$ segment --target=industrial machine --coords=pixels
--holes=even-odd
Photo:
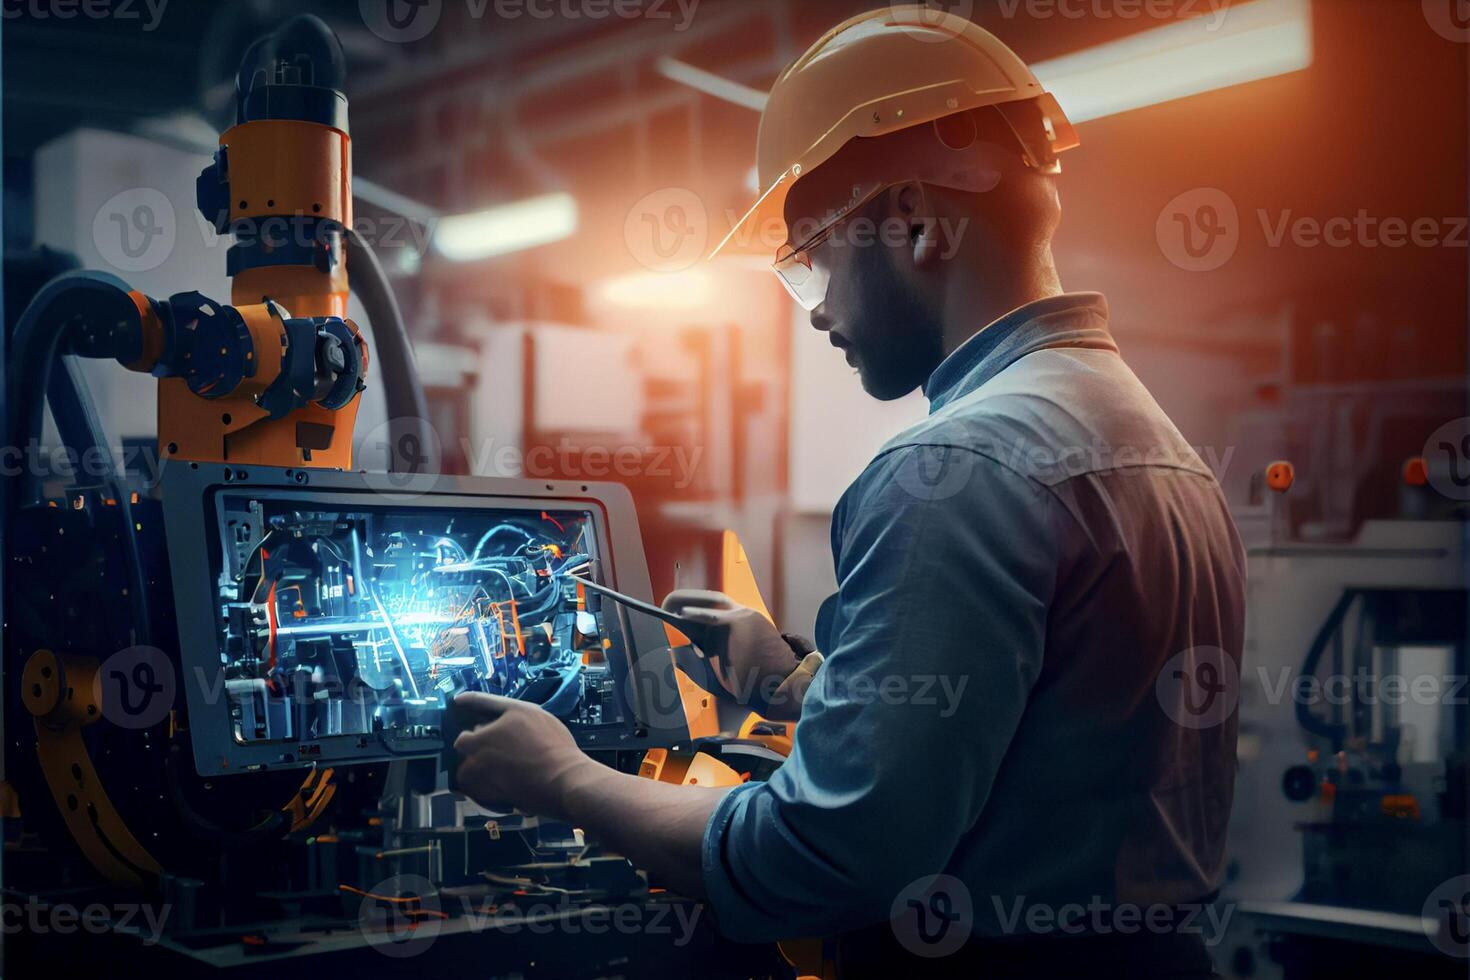
[[[690,903],[663,893],[620,856],[605,853],[578,829],[480,808],[448,788],[446,705],[462,690],[487,691],[536,703],[566,722],[582,746],[609,764],[668,781],[739,782],[778,765],[790,732],[714,706],[715,682],[681,635],[605,599],[588,581],[647,598],[652,591],[631,496],[618,484],[440,476],[421,422],[427,416],[401,317],[372,251],[351,228],[351,158],[341,45],[320,19],[300,15],[248,49],[237,78],[236,119],[197,184],[199,209],[219,233],[232,235],[230,304],[193,292],[151,298],[109,274],[72,271],[45,284],[14,325],[6,390],[9,446],[38,446],[48,405],[66,453],[83,464],[61,473],[30,465],[5,481],[6,892],[39,908],[100,904],[106,912],[82,939],[43,928],[8,937],[7,962],[16,976],[76,972],[107,958],[112,974],[316,975],[327,963],[377,976],[418,973],[436,963],[489,962],[496,975],[686,974],[779,975],[787,969],[772,949],[724,949]],[[103,358],[158,378],[159,481],[144,480],[117,465],[74,358]],[[352,471],[352,433],[362,390],[383,385],[395,440],[393,473]],[[346,315],[349,284],[368,309],[377,351]],[[615,911],[636,924],[613,932],[577,926]],[[731,538],[727,565],[738,570],[744,554]],[[726,729],[746,736],[690,741]]]
[[[1463,976],[1464,942],[1451,936],[1460,921],[1446,914],[1466,891],[1451,893],[1467,866],[1466,741],[1470,728],[1464,679],[1467,675],[1467,595],[1463,506],[1431,486],[1431,468],[1446,461],[1418,456],[1424,434],[1457,410],[1464,388],[1448,382],[1441,386],[1306,386],[1288,391],[1285,431],[1299,434],[1295,467],[1282,460],[1263,469],[1256,521],[1267,530],[1262,541],[1248,549],[1248,630],[1239,685],[1240,763],[1229,847],[1228,877],[1220,899],[1234,915],[1217,964],[1231,976],[1303,978],[1333,975],[1374,975],[1411,965],[1415,976]],[[1338,420],[1334,426],[1308,425],[1325,416]],[[1383,465],[1398,454],[1403,466]]]

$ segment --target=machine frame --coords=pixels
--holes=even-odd
[[[550,482],[508,478],[412,475],[172,461],[165,468],[162,481],[165,525],[176,605],[182,679],[190,715],[190,733],[197,770],[204,777],[273,769],[369,763],[436,755],[444,748],[440,731],[394,739],[391,747],[377,740],[364,745],[350,736],[266,744],[238,743],[219,719],[223,704],[224,666],[220,663],[214,591],[208,543],[217,532],[221,492],[246,490],[270,495],[319,497],[325,503],[341,503],[363,494],[375,506],[399,504],[416,508],[580,509],[592,513],[599,550],[597,579],[636,596],[651,597],[651,585],[632,496],[625,486],[615,483]],[[668,680],[674,657],[656,655],[670,648],[661,623],[648,617],[628,615],[618,604],[608,602],[603,615],[613,616],[628,648],[624,652],[632,683],[623,686],[633,718],[615,729],[572,729],[579,745],[591,749],[643,749],[674,746],[688,741],[687,725],[671,724],[667,714],[649,710],[644,695]]]

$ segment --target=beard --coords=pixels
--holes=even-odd
[[[864,297],[859,318],[850,322],[850,335],[857,369],[865,392],[883,402],[900,398],[922,385],[944,358],[941,321],[920,294],[898,274],[888,249],[879,247],[860,248],[855,264]]]

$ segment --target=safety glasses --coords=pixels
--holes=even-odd
[[[853,194],[847,203],[830,214],[819,229],[798,246],[783,244],[777,251],[772,269],[796,302],[808,312],[815,310],[825,299],[830,283],[830,271],[829,266],[815,262],[813,256],[817,249],[830,240],[842,223],[886,189],[903,181],[853,187]]]
[[[824,267],[820,267],[812,261],[812,252],[831,237],[831,228],[798,249],[786,244],[778,250],[772,269],[798,305],[809,312],[814,310],[824,301],[830,282],[830,272]]]

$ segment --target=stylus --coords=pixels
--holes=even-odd
[[[690,638],[703,655],[707,653],[704,646],[710,637],[711,628],[706,624],[695,622],[661,607],[625,594],[583,577],[573,575],[574,580],[620,604],[671,625]]]

